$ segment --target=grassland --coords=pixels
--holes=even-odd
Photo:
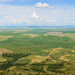
[[[3,57],[3,54],[20,54],[20,53],[24,54],[28,54],[29,55],[24,57],[19,56],[19,58],[16,58],[14,62],[14,65],[10,67],[9,68],[10,71],[8,75],[11,75],[16,73],[18,75],[21,73],[23,75],[26,71],[26,75],[31,74],[29,75],[34,75],[38,73],[38,70],[34,70],[34,68],[41,68],[40,73],[40,75],[49,75],[50,72],[53,75],[61,75],[59,74],[65,75],[65,72],[60,73],[60,72],[58,71],[57,70],[53,71],[53,69],[49,69],[53,67],[47,67],[50,65],[45,65],[38,67],[34,65],[33,65],[31,64],[40,63],[41,65],[44,64],[52,64],[52,66],[55,62],[57,67],[57,64],[59,64],[63,62],[71,62],[69,66],[68,67],[67,63],[64,63],[64,66],[67,66],[64,68],[62,67],[63,70],[67,72],[66,73],[66,75],[68,75],[67,71],[68,72],[66,68],[73,67],[72,64],[75,60],[75,28],[28,28],[24,27],[14,28],[9,27],[11,28],[1,28],[0,31],[0,61],[1,63],[6,61],[7,63],[7,59],[9,61],[8,59],[13,60],[11,59],[15,59],[13,57],[9,58],[11,57]],[[7,73],[7,70],[4,71]],[[55,73],[58,72],[59,72],[59,73]],[[30,66],[32,65],[32,67]],[[61,69],[60,67],[59,69]],[[73,69],[75,68],[71,68]],[[22,72],[23,70],[23,74]],[[13,72],[14,71],[16,72]]]

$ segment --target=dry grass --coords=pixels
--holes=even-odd
[[[29,58],[32,60],[31,63],[39,62],[39,63],[47,58],[48,57],[45,57],[37,55],[38,56],[34,56],[34,58]]]
[[[42,50],[45,52],[49,52],[49,56],[48,54],[47,59],[49,58],[51,61],[55,62],[57,61],[51,58],[50,59],[50,55],[58,53],[62,50],[64,49],[60,47],[57,48],[55,48],[51,50],[52,49],[48,50]]]
[[[14,52],[13,51],[1,48],[0,49],[0,55],[7,53],[9,54]]]
[[[75,59],[75,55],[71,54],[67,54],[62,56],[61,55],[60,60],[69,61],[73,59],[74,61]]]
[[[0,41],[3,41],[8,39],[9,38],[14,37],[12,36],[0,36]]]
[[[72,53],[75,53],[75,50],[71,50]]]
[[[48,56],[42,56],[36,55],[32,55],[30,56],[21,58],[18,60],[23,60],[27,59],[31,60],[31,63],[30,64],[34,63],[39,62],[39,63],[48,58]]]
[[[14,30],[13,34],[14,33],[18,33],[27,32],[27,30]]]
[[[21,34],[23,35],[27,35],[31,37],[36,37],[40,35],[37,34]]]
[[[50,54],[49,55],[58,53],[62,50],[64,49],[60,47],[57,48],[55,48],[51,50],[42,50],[45,52],[49,52]]]
[[[7,60],[7,59],[0,57],[0,62],[3,62]]]
[[[60,52],[63,48],[59,47],[60,48],[54,48],[51,52],[50,54],[55,54]]]
[[[23,70],[27,67],[17,66],[13,66],[9,68],[10,71],[8,75],[13,75],[11,74],[15,75],[20,75],[18,74],[26,75],[30,74],[34,75],[38,73],[29,69],[29,71]],[[15,73],[16,73],[17,74],[15,74]]]
[[[62,37],[66,36],[64,37],[68,37],[74,40],[75,42],[75,33],[68,33],[56,34],[51,34],[53,33],[49,34],[51,33],[47,33],[45,34],[44,35],[44,36],[53,35]]]
[[[66,56],[70,56],[68,55],[63,55],[65,56],[61,56],[60,59],[60,60],[69,61],[71,59],[66,59]]]

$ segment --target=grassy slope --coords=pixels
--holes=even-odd
[[[48,63],[52,62],[53,64],[53,62],[64,61],[73,61],[75,60],[74,56],[75,58],[75,44],[74,40],[75,34],[74,28],[73,30],[63,29],[57,30],[59,29],[41,29],[43,30],[39,29],[40,30],[36,29],[38,30],[34,29],[30,29],[24,30],[25,31],[18,29],[20,30],[15,29],[14,31],[12,30],[8,30],[8,29],[4,32],[0,32],[0,36],[13,36],[13,37],[5,39],[6,40],[0,41],[0,48],[2,48],[14,51],[16,53],[32,53],[36,55],[32,55],[27,57],[23,57],[19,59],[16,63],[26,63],[28,62],[29,64],[32,63],[44,61],[44,62]],[[12,73],[12,74],[16,74],[14,73],[17,72],[17,74],[22,73],[22,75],[24,75],[26,73],[28,75],[28,73],[33,74],[37,74],[37,72],[33,71],[27,68],[29,67],[30,67],[30,66],[22,68],[22,66],[14,68],[14,66],[13,66],[9,68],[11,69],[10,70],[9,75]],[[53,32],[57,31],[59,32],[63,32],[63,34],[59,34],[55,35],[54,34],[50,36],[46,36],[42,35],[48,33],[46,32],[51,32],[49,31]],[[36,34],[34,35],[38,34],[40,36],[34,37],[32,37],[28,36],[30,34]],[[73,67],[72,63],[71,65],[66,65],[66,69],[71,68]],[[1,60],[5,61],[7,59],[5,58],[0,57],[0,62]],[[47,59],[47,57],[52,59],[47,62],[46,62],[45,58],[46,59]],[[48,71],[48,73],[50,73],[51,75],[51,73],[56,75],[57,74],[50,72],[52,71]],[[22,35],[25,34],[27,34],[27,37],[26,35]],[[46,69],[46,66],[43,67]],[[62,69],[65,70],[65,68]],[[27,71],[26,71],[27,69],[29,70]],[[24,70],[25,68],[26,70]],[[56,61],[53,61],[54,60]],[[16,72],[13,72],[14,71]],[[74,71],[73,72],[74,74]]]
[[[74,50],[74,48],[75,42],[73,41],[74,37],[74,29],[73,32],[71,28],[71,30],[66,29],[62,29],[58,30],[60,29],[54,29],[56,28],[52,29],[53,28],[49,29],[50,28],[46,29],[42,28],[43,29],[33,29],[35,28],[27,29],[23,30],[19,28],[19,29],[12,30],[12,28],[10,31],[8,28],[5,32],[5,29],[2,33],[1,31],[0,34],[2,37],[3,35],[5,39],[6,36],[14,36],[12,37],[2,41],[0,41],[0,48],[4,48],[10,50],[11,50],[16,53],[30,53],[39,55],[48,56],[51,51],[52,52],[56,54],[50,54],[52,56],[56,59],[58,60],[63,58],[65,59],[71,56],[71,57],[75,57],[73,55],[75,54],[70,50]],[[44,36],[43,34],[48,32],[52,32],[55,31],[53,32],[57,31],[61,31],[64,33],[62,34],[58,34],[56,35],[52,34],[54,35]],[[56,53],[56,51],[57,50],[53,51],[54,48],[58,48],[60,47],[63,49],[61,50],[57,49],[59,52]],[[34,37],[30,36],[33,35],[38,35],[40,36]],[[46,52],[42,50],[46,50],[46,51],[48,50],[49,52]],[[66,55],[70,55],[68,56],[66,58]],[[64,57],[62,57],[63,55],[64,53]],[[39,33],[40,31],[40,34]],[[73,37],[70,37],[71,36]]]

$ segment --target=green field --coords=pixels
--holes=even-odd
[[[8,62],[12,63],[11,65],[5,69],[5,71],[6,73],[8,68],[9,68],[10,71],[8,75],[11,75],[15,72],[13,72],[15,66],[15,71],[17,75],[21,74],[24,75],[25,71],[26,73],[26,75],[31,74],[29,75],[34,75],[38,73],[38,70],[34,70],[34,68],[38,69],[38,68],[40,69],[41,67],[40,74],[41,75],[49,75],[50,72],[53,75],[58,75],[62,74],[63,75],[67,75],[71,73],[72,72],[73,74],[72,75],[74,75],[75,73],[74,73],[74,69],[73,67],[75,60],[75,28],[56,28],[48,27],[44,28],[44,27],[37,28],[31,27],[33,28],[25,27],[12,27],[6,28],[8,27],[4,27],[0,28],[0,64],[1,62],[0,66],[2,63],[6,64],[4,63],[10,63]],[[54,63],[56,63],[56,65],[55,66],[59,66],[60,71],[55,69],[57,68],[56,67],[54,69],[54,71],[52,67],[47,67],[50,65],[50,66],[54,66]],[[37,67],[36,65],[31,65],[33,64],[41,64],[41,66]],[[66,69],[70,68],[73,70],[70,72]],[[19,69],[22,69],[19,72],[21,73],[18,73],[18,71]],[[49,65],[42,65],[43,64],[49,64]],[[69,65],[66,63],[70,63],[70,65]],[[61,63],[64,62],[64,65]],[[62,65],[61,67],[60,69],[60,65]],[[11,61],[14,60],[14,62]],[[3,72],[2,69],[1,71]],[[65,69],[64,67],[65,65]],[[23,70],[23,74],[22,72]],[[29,72],[30,70],[30,74]],[[5,54],[7,55],[4,55]],[[73,65],[72,64],[73,62]]]

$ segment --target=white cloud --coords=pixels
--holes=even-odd
[[[55,7],[51,9],[39,9],[34,6],[35,7],[31,6],[21,6],[17,5],[19,6],[15,5],[0,5],[0,25],[10,25],[23,24],[23,26],[25,22],[26,25],[66,25],[70,24],[71,25],[75,25],[75,8],[73,9],[69,8],[71,9],[67,8],[69,9],[65,8],[64,9],[56,7]]]
[[[68,18],[66,17],[64,17],[65,22],[68,22]]]
[[[56,23],[56,19],[52,19],[47,21],[50,23]]]
[[[38,19],[39,18],[37,14],[34,12],[32,16],[31,17],[31,18]]]
[[[6,16],[7,20],[10,16]]]
[[[10,21],[14,24],[21,24],[26,21],[24,20],[26,19],[14,19]]]
[[[52,11],[53,14],[56,14],[56,11]]]
[[[50,5],[46,3],[43,4],[40,2],[36,4],[36,7],[42,8],[46,8],[51,6]]]
[[[75,23],[75,18],[71,17],[64,17],[66,23]]]

